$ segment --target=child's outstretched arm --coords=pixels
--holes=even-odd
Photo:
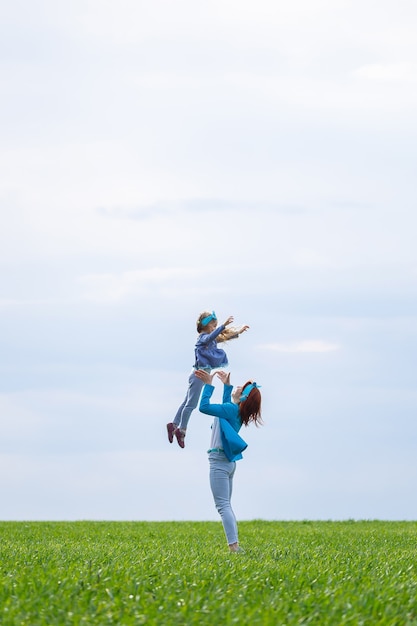
[[[238,338],[238,336],[249,329],[249,325],[245,325],[238,329],[236,328],[225,328],[225,330],[220,333],[217,339],[218,344],[219,343],[231,340],[232,339]]]
[[[238,330],[236,330],[236,334],[238,335],[244,332],[249,329],[249,326],[248,325],[244,325]],[[229,325],[234,322],[234,318],[233,316],[229,316],[223,324],[225,327]]]
[[[213,340],[214,340],[218,341],[217,337],[226,331],[226,329],[224,325],[224,323],[216,328],[210,333],[205,333],[203,332],[199,334],[199,343],[208,343]]]

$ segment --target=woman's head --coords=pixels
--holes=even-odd
[[[212,332],[217,326],[217,318],[215,312],[203,311],[199,316],[197,320],[197,333],[206,332]]]
[[[233,393],[233,400],[239,404],[239,412],[242,424],[246,426],[253,421],[257,427],[262,424],[261,411],[261,394],[258,386],[256,382],[249,381],[242,387],[237,387]]]

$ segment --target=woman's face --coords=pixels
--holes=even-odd
[[[237,386],[239,387],[235,387],[234,391],[232,393],[232,398],[233,402],[237,404],[240,402],[240,398],[242,393],[242,386]]]
[[[206,329],[207,329],[206,332],[209,333],[213,332],[217,327],[217,320],[212,320],[207,324]]]

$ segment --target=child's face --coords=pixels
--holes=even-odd
[[[213,320],[209,322],[206,327],[206,332],[209,333],[213,332],[217,327],[217,320]]]

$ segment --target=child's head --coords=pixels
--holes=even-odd
[[[197,333],[203,333],[201,332],[207,333],[212,332],[217,326],[217,318],[215,312],[203,311],[199,316],[197,322]]]

